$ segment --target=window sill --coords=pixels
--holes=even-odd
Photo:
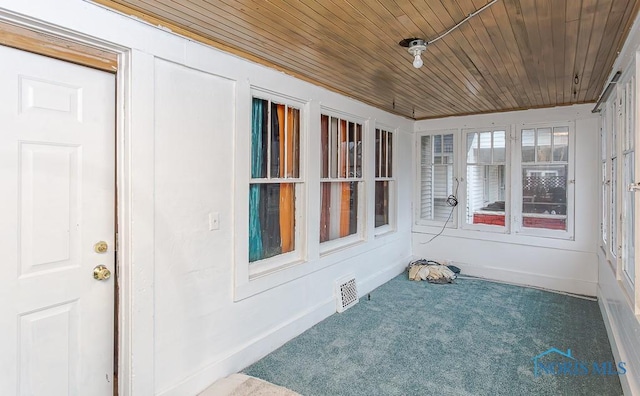
[[[396,232],[395,228],[388,224],[386,225],[380,226],[374,229],[374,238],[376,238],[383,237]]]
[[[330,254],[356,246],[365,242],[361,235],[356,234],[349,236],[329,241],[324,242],[320,244],[320,258]]]

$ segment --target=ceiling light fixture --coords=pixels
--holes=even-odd
[[[447,35],[464,23],[496,2],[498,0],[493,0],[477,10],[470,14],[462,20],[435,38],[429,41],[418,38],[407,38],[400,41],[399,46],[407,47],[410,54],[414,56],[413,67],[417,69],[423,66],[423,61],[421,57],[422,53],[426,50],[427,46],[439,40]]]
[[[423,61],[420,55],[427,49],[427,44],[424,40],[420,39],[412,39],[408,46],[408,52],[414,56],[413,67],[417,69],[423,66]]]

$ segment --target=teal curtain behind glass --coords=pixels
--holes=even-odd
[[[260,184],[251,184],[249,194],[249,261],[252,262],[262,259],[264,254],[263,249],[261,228],[259,211],[260,203]],[[254,98],[253,102],[252,116],[251,153],[252,157],[251,178],[262,178],[261,171],[263,164],[263,144],[262,139],[263,133],[262,128],[263,110],[263,100]]]

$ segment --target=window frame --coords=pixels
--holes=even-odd
[[[575,159],[576,155],[575,142],[575,122],[571,121],[562,121],[558,122],[538,123],[522,123],[517,125],[514,139],[512,139],[513,144],[513,148],[511,157],[512,161],[511,183],[512,187],[512,199],[511,203],[513,230],[514,234],[570,240],[574,240],[575,191]],[[566,230],[557,230],[541,228],[524,227],[523,222],[524,215],[522,207],[523,199],[523,190],[522,169],[523,165],[522,156],[522,131],[529,129],[537,130],[543,128],[550,128],[553,134],[553,129],[559,127],[568,127],[568,133],[567,189],[566,190],[567,197],[566,218]],[[540,164],[552,164],[556,161],[542,162]]]
[[[461,190],[459,204],[461,213],[461,219],[460,223],[462,229],[481,231],[505,234],[509,234],[511,230],[512,205],[511,198],[511,164],[512,128],[507,126],[493,126],[489,127],[481,127],[465,128],[460,131],[461,135],[459,151],[460,151],[460,162],[463,181]],[[504,162],[505,170],[505,212],[504,216],[505,225],[503,226],[484,224],[470,224],[466,222],[467,215],[466,210],[468,203],[469,196],[468,191],[469,182],[467,177],[469,164],[467,160],[467,137],[469,133],[492,132],[492,150],[493,148],[493,133],[497,131],[505,131],[505,158]],[[471,165],[479,166],[488,165],[479,162]]]
[[[255,99],[267,100],[269,104],[274,103],[283,105],[299,110],[298,177],[294,178],[281,177],[277,178],[270,177],[269,171],[266,178],[252,178],[251,173],[251,154],[252,138],[250,129],[246,145],[249,165],[247,178],[246,217],[247,222],[238,226],[246,228],[247,237],[243,242],[246,246],[246,255],[243,260],[247,262],[247,275],[250,280],[306,262],[307,246],[307,237],[305,224],[307,184],[306,177],[306,161],[307,153],[306,149],[307,129],[307,107],[304,101],[252,87],[249,95],[251,105]],[[250,217],[249,212],[249,201],[248,197],[251,184],[284,184],[294,184],[294,197],[294,249],[291,251],[255,261],[249,261],[249,228],[248,221]],[[250,105],[249,127],[251,128],[252,106]],[[269,106],[269,114],[271,114],[271,106]]]
[[[318,175],[319,193],[322,194],[322,183],[335,183],[356,182],[358,199],[356,205],[357,214],[356,227],[356,233],[349,235],[321,242],[319,238],[312,243],[318,243],[320,257],[365,241],[367,219],[365,199],[366,199],[366,191],[365,187],[368,174],[367,170],[369,157],[366,149],[368,142],[367,132],[369,129],[369,122],[365,119],[329,108],[321,106],[318,119],[319,131],[321,131],[322,116],[328,116],[330,121],[333,118],[361,125],[361,170],[362,174],[359,178],[353,177],[342,178],[322,177],[323,160],[321,153],[320,155],[318,168],[320,172]],[[318,223],[311,226],[317,226],[319,232],[321,225],[321,210],[319,210]],[[320,195],[318,202],[322,206],[322,199]],[[322,141],[319,139],[321,146]]]
[[[428,226],[449,229],[455,229],[459,228],[458,224],[459,210],[454,207],[450,220],[448,222],[437,220],[422,219],[421,214],[422,191],[420,186],[422,178],[422,137],[427,136],[432,136],[440,135],[442,136],[451,134],[453,138],[453,152],[452,150],[453,159],[451,164],[452,168],[452,194],[456,194],[456,188],[459,197],[460,192],[459,185],[460,185],[458,173],[459,166],[459,162],[456,158],[459,153],[459,149],[460,129],[440,129],[438,130],[433,130],[417,132],[415,139],[416,177],[417,175],[414,196],[414,225],[421,226]]]
[[[396,159],[397,137],[399,132],[397,128],[393,128],[377,123],[373,129],[374,136],[372,140],[374,148],[373,162],[374,168],[373,177],[374,175],[374,193],[373,206],[374,206],[372,223],[374,230],[374,236],[378,237],[382,235],[395,232],[397,229],[397,194]],[[376,144],[378,130],[387,132],[392,137],[387,141],[391,141],[391,176],[382,177],[377,175],[378,164],[375,163],[378,157],[374,154],[377,149]],[[375,190],[375,184],[380,181],[385,181],[389,182],[388,203],[388,223],[377,227],[375,225],[375,207],[376,203]]]
[[[638,199],[635,195],[637,191],[632,189],[626,177],[627,165],[627,156],[632,156],[634,162],[630,170],[634,172],[634,180],[638,178],[635,152],[637,144],[636,140],[635,113],[635,80],[634,75],[630,73],[623,78],[617,85],[617,93],[614,103],[616,117],[614,121],[617,128],[617,145],[611,149],[616,151],[617,165],[617,207],[616,218],[620,219],[617,225],[617,245],[616,276],[626,294],[632,301],[636,290],[638,277],[635,259],[638,248],[634,243],[632,250],[634,257],[633,263],[634,267],[634,279],[631,279],[626,267],[627,261],[627,239],[630,226],[637,233],[635,226],[636,219],[631,219],[623,214],[628,208],[629,203],[634,210]],[[634,211],[634,217],[638,217],[638,212]],[[636,310],[640,309],[636,300]],[[631,202],[626,201],[631,196]]]

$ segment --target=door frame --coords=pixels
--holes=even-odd
[[[134,390],[133,377],[133,360],[134,352],[138,357],[137,362],[148,360],[141,359],[137,350],[148,351],[153,345],[153,336],[148,333],[145,344],[140,348],[134,347],[134,335],[132,329],[134,318],[133,304],[136,293],[133,288],[134,272],[132,268],[131,229],[132,210],[131,143],[131,100],[132,50],[97,38],[58,27],[49,23],[32,19],[0,9],[0,21],[50,35],[62,40],[86,45],[110,52],[117,56],[116,86],[115,121],[115,195],[116,208],[114,221],[116,222],[115,237],[116,250],[114,268],[117,275],[114,279],[114,309],[117,309],[117,329],[117,340],[114,333],[114,350],[117,359],[114,366],[118,373],[118,382],[114,389],[114,395],[132,395]],[[59,59],[75,63],[62,55]],[[148,290],[153,295],[151,286]],[[147,368],[153,372],[153,367]],[[153,312],[147,314],[152,317]],[[138,284],[137,288],[144,287]]]

